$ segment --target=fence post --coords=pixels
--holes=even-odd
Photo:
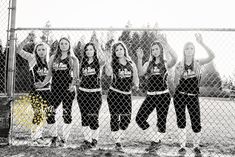
[[[14,80],[15,74],[15,43],[16,39],[15,36],[15,32],[16,14],[16,0],[12,0],[11,7],[12,8],[9,8],[11,12],[10,29],[10,43],[9,48],[8,61],[7,78],[7,95],[9,99],[10,102],[14,96],[14,90],[15,78]],[[11,138],[12,122],[12,100],[10,106],[11,115],[9,118],[10,118],[10,130],[8,138],[9,140],[9,144],[13,143],[12,142]]]

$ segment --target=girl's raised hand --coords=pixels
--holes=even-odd
[[[195,35],[196,41],[200,44],[204,43],[203,42],[203,39],[201,34],[200,33],[196,33]]]
[[[143,50],[139,47],[136,51],[136,52],[138,59],[142,59],[143,57]]]

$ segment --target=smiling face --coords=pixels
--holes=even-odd
[[[46,47],[44,45],[41,45],[37,46],[37,47],[36,51],[38,55],[40,58],[45,58],[47,54]]]
[[[93,46],[92,45],[88,45],[85,51],[86,51],[86,54],[88,58],[90,58],[94,56],[95,51]]]
[[[158,57],[160,56],[161,51],[159,45],[156,44],[151,47],[151,52],[152,56],[157,58]]]
[[[116,46],[118,47],[115,48],[115,55],[119,58],[123,58],[125,55],[125,51],[124,47],[120,44]]]
[[[191,43],[186,43],[185,47],[184,48],[184,56],[187,57],[192,57],[192,59],[195,53],[195,48],[193,44]]]
[[[66,52],[69,51],[70,45],[69,41],[65,40],[67,39],[62,39],[59,44],[59,46],[62,52]]]

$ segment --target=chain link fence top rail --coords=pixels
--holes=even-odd
[[[81,64],[85,43],[92,42],[98,45],[98,51],[103,51],[106,59],[111,54],[108,54],[113,43],[119,40],[123,41],[126,45],[130,56],[135,64],[137,64],[137,56],[136,51],[140,46],[144,52],[143,63],[149,60],[151,43],[156,40],[156,34],[165,34],[169,44],[176,53],[178,57],[178,62],[183,60],[183,48],[186,42],[192,42],[195,46],[195,58],[200,58],[207,57],[206,51],[196,42],[194,34],[201,33],[205,44],[212,49],[215,54],[215,59],[210,63],[202,67],[200,85],[200,93],[199,97],[202,131],[201,146],[210,147],[215,146],[223,148],[226,152],[234,148],[235,130],[235,107],[231,92],[235,87],[234,83],[235,75],[234,63],[235,57],[234,53],[235,49],[234,45],[235,35],[235,30],[197,29],[152,29],[147,30],[139,29],[66,29],[20,28],[16,30],[17,42],[16,47],[27,37],[29,33],[34,34],[36,38],[28,42],[23,49],[31,56],[36,43],[43,41],[48,45],[48,52],[50,56],[54,54],[56,49],[56,45],[61,37],[67,37],[71,42],[71,49]],[[133,143],[137,143],[139,148],[146,146],[147,141],[146,138],[154,138],[155,133],[143,135],[143,131],[138,126],[135,121],[136,116],[146,96],[146,92],[149,86],[146,75],[139,77],[140,81],[140,90],[132,92],[132,103],[130,124],[125,133],[124,141],[126,146],[133,147]],[[32,110],[30,103],[22,98],[16,98],[21,105],[14,103],[13,118],[12,134],[13,144],[27,144],[30,140],[30,129],[31,125],[25,125],[18,122],[31,123],[34,114],[25,111]],[[98,107],[99,117],[99,127],[100,131],[98,143],[102,146],[107,147],[112,141],[110,129],[110,115],[107,100],[107,96],[108,90],[112,81],[110,77],[105,74],[104,69],[101,69],[102,105]],[[31,60],[25,55],[16,54],[15,93],[20,95],[23,93],[31,93],[34,81],[29,69],[35,60]],[[162,142],[167,145],[173,145],[180,140],[173,100],[171,99],[166,121],[166,134]],[[68,140],[71,145],[76,145],[85,139],[82,133],[81,118],[81,109],[77,101],[77,97],[75,97],[72,107],[72,127]],[[174,76],[175,66],[168,70],[167,84],[172,97],[174,93]],[[188,134],[188,143],[192,143],[194,137],[192,132],[190,118],[187,111],[186,119]],[[156,130],[157,116],[154,110],[149,116],[147,121],[152,129]],[[62,120],[63,109],[60,105],[56,112],[56,120],[62,129],[63,118]],[[44,124],[45,129],[44,132],[45,137],[49,137],[48,125]],[[86,96],[87,99],[81,100],[87,103],[91,103],[95,101]],[[166,61],[170,59],[169,54],[164,55]],[[116,97],[114,101],[120,102],[120,97]],[[63,82],[59,88],[62,88]],[[51,95],[52,98],[57,95]]]

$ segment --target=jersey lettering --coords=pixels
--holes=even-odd
[[[39,76],[46,76],[48,72],[47,68],[44,67],[43,69],[39,69],[36,71]]]
[[[88,68],[83,68],[83,74],[84,76],[95,75],[96,73],[96,72],[95,68],[87,67]]]
[[[121,78],[127,78],[131,77],[132,72],[125,68],[123,69],[118,69],[118,76]]]
[[[56,63],[53,63],[53,69],[57,71],[58,70],[67,70],[68,68],[67,64],[59,63],[60,64]]]

